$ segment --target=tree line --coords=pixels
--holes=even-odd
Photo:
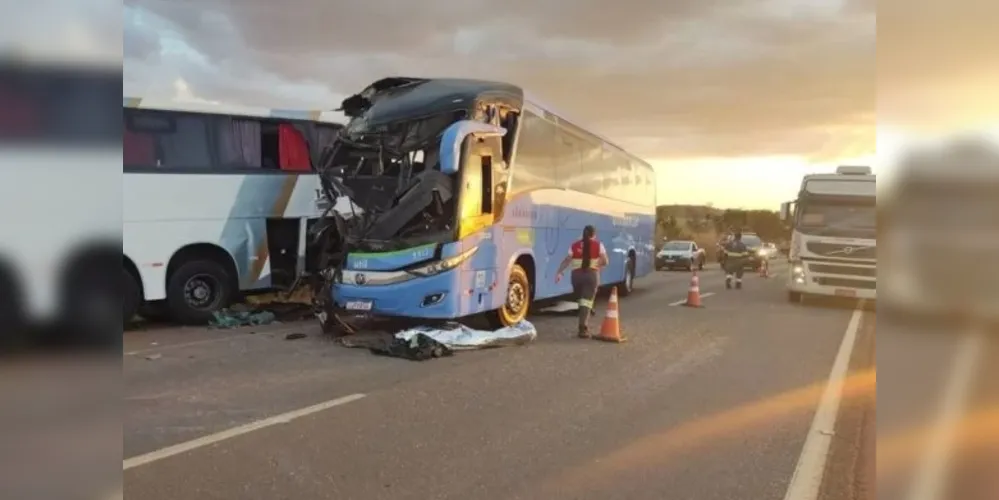
[[[746,232],[755,232],[765,241],[779,242],[790,239],[790,230],[780,221],[779,212],[766,210],[716,209],[709,207],[694,207],[660,206],[657,210],[657,224],[656,233],[660,241],[664,237],[670,239],[686,239],[697,240],[706,235],[720,235],[736,229]]]

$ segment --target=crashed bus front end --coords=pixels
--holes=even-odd
[[[325,330],[351,330],[349,317],[439,320],[453,319],[477,312],[458,291],[484,287],[482,273],[467,272],[478,252],[483,227],[490,222],[469,214],[468,207],[482,205],[482,188],[467,189],[462,161],[472,144],[490,140],[498,145],[505,132],[493,101],[509,102],[512,109],[519,97],[515,86],[466,80],[432,80],[408,78],[386,78],[344,101],[341,109],[351,120],[340,137],[326,149],[320,173],[323,189],[320,202],[328,208],[314,235],[324,247],[322,269],[315,286],[316,314]]]

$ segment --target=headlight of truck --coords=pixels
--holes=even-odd
[[[425,277],[433,276],[448,271],[457,267],[472,256],[477,251],[478,247],[473,248],[455,256],[428,264],[420,267],[405,271],[416,276]]]
[[[805,272],[804,265],[800,262],[791,262],[791,266],[790,273],[791,279],[797,284],[804,284],[806,280],[805,277]]]

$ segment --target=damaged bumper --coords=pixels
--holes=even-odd
[[[381,280],[394,280],[400,272],[389,272],[343,271],[342,283],[338,283],[333,286],[332,295],[333,304],[335,308],[348,314],[361,315],[437,319],[447,319],[456,317],[460,308],[460,299],[454,291],[459,288],[460,272],[457,268],[434,275],[386,284],[373,284]]]

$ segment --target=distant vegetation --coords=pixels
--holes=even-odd
[[[665,237],[671,240],[682,239],[695,241],[713,257],[715,246],[722,234],[733,228],[756,233],[765,241],[780,242],[789,238],[789,232],[781,222],[777,211],[759,210],[721,209],[703,205],[662,205],[657,208],[657,219],[656,234],[657,246],[662,244]]]

